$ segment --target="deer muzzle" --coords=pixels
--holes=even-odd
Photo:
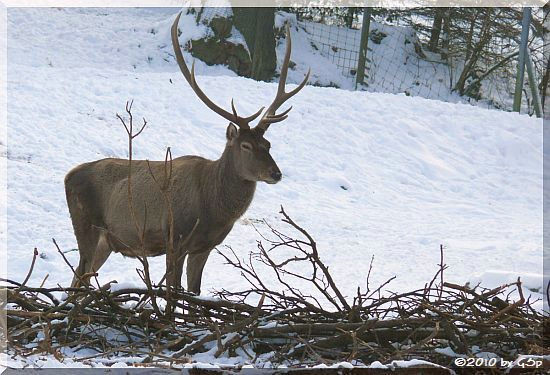
[[[275,182],[279,182],[282,178],[282,173],[279,171],[274,171],[271,173],[271,177]]]

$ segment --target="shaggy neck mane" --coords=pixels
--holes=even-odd
[[[256,186],[256,182],[245,180],[238,175],[232,160],[231,150],[228,144],[223,153],[219,159],[214,162],[214,175],[215,183],[212,184],[213,192],[212,202],[219,204],[218,211],[224,216],[231,218],[235,220],[242,216],[250,204],[254,195]]]

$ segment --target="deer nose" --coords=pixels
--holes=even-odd
[[[271,177],[276,181],[280,181],[282,177],[282,173],[279,171],[275,171],[271,173]]]

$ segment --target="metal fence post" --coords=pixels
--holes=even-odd
[[[363,10],[363,15],[361,31],[360,50],[359,48],[358,64],[357,68],[356,77],[355,89],[357,89],[359,85],[363,84],[365,79],[365,70],[367,57],[368,38],[370,26],[370,20],[371,16],[370,12],[370,8],[366,7]]]
[[[518,67],[516,79],[514,99],[513,107],[513,111],[520,112],[522,91],[524,79],[525,63],[525,56],[527,51],[527,47],[529,32],[529,27],[531,20],[531,7],[524,7],[523,11],[522,30],[520,43],[520,47],[518,63]]]
[[[535,69],[534,71],[533,63],[528,50],[526,53],[526,67],[528,75],[528,80],[533,100],[533,104],[537,118],[542,118],[542,108],[541,101],[536,82]]]

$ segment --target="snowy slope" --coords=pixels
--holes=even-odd
[[[250,223],[262,217],[283,230],[277,213],[280,205],[317,239],[321,255],[345,293],[353,294],[357,285],[364,285],[371,256],[375,256],[372,285],[397,275],[389,290],[407,290],[429,281],[439,262],[439,244],[446,246],[447,279],[456,283],[479,280],[487,273],[513,278],[526,274],[535,290],[542,288],[542,202],[541,121],[526,116],[400,95],[366,93],[308,86],[290,101],[294,108],[286,121],[272,126],[267,135],[273,146],[272,154],[285,176],[278,185],[259,184],[251,207],[224,242],[243,257],[254,248],[258,236]],[[162,159],[166,146],[171,146],[174,156],[196,154],[216,159],[223,151],[226,121],[207,109],[192,93],[173,60],[168,31],[177,9],[13,9],[8,9],[8,150],[0,157],[8,159],[8,277],[21,281],[26,273],[36,246],[41,254],[29,284],[39,284],[47,273],[46,285],[68,285],[72,277],[51,242],[53,236],[65,251],[76,247],[63,189],[63,176],[78,163],[108,157],[127,157],[126,134],[114,115],[123,112],[126,99],[134,99],[134,115],[147,118],[149,126],[135,144],[135,158]],[[241,114],[250,114],[271,101],[277,86],[241,78],[223,67],[208,67],[197,61],[198,83],[217,104],[228,106],[233,97]],[[237,289],[246,285],[237,272],[222,264],[222,258],[213,252],[206,267],[202,290],[224,287]],[[100,281],[140,282],[135,270],[139,263],[114,254],[100,271]],[[164,257],[151,259],[152,275],[157,279],[164,274]],[[292,56],[304,56],[308,41],[296,37]],[[182,43],[195,32],[199,36],[202,29],[189,27],[181,38]],[[73,265],[78,263],[77,251],[67,254]],[[182,25],[190,25],[190,17],[182,17]],[[303,75],[296,73],[290,79],[298,81]]]

